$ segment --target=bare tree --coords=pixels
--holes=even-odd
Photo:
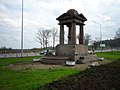
[[[84,39],[85,46],[86,45],[88,45],[90,40],[91,40],[91,35],[87,34],[85,34]],[[77,36],[78,42],[80,38],[80,37],[78,34]]]
[[[46,48],[47,49],[50,37],[51,37],[51,30],[47,29],[45,30],[44,31],[44,39],[45,43],[44,41]]]
[[[116,43],[115,46],[118,50],[120,47],[120,28],[116,31],[116,35],[114,39],[114,43]]]
[[[41,48],[44,48],[44,29],[39,29],[37,33],[35,34],[37,34],[36,38],[38,39],[35,39],[39,44],[40,42]]]
[[[116,36],[115,37],[116,39],[120,38],[120,27],[116,32]]]
[[[58,36],[58,31],[55,27],[54,29],[53,27],[52,32],[53,44],[53,50],[55,46],[56,37]]]
[[[87,34],[86,33],[84,38],[85,42],[85,45],[88,45],[90,40],[91,40],[91,35]]]
[[[78,41],[79,44],[80,35],[78,34],[76,37],[76,38]]]
[[[93,44],[95,49],[100,48],[99,45],[100,47],[100,38],[98,37],[96,37]]]
[[[47,29],[39,29],[37,33],[37,38],[36,36],[37,40],[36,41],[40,43],[41,47],[42,48],[46,48],[46,50],[49,42],[49,38],[51,37],[51,30]]]

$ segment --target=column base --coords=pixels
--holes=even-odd
[[[80,56],[81,57],[87,56],[88,53],[87,46],[81,44],[79,45],[71,45],[65,44],[67,45],[57,45],[56,50],[56,56],[63,56],[72,57],[73,60],[79,60]]]

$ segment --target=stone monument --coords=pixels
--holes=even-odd
[[[87,20],[84,16],[83,14],[79,14],[76,10],[72,9],[69,10],[65,13],[58,17],[57,20],[59,21],[60,29],[60,43],[61,44],[57,45],[56,50],[56,55],[59,56],[69,56],[67,57],[73,56],[74,61],[75,60],[79,59],[79,57],[84,56],[88,55],[87,54],[87,48],[84,44],[84,31],[83,29],[85,28],[83,28],[85,24],[84,25],[85,20],[86,22]],[[64,44],[64,26],[65,24],[68,28],[68,44]],[[76,25],[79,25],[79,44],[76,44]]]
[[[68,10],[66,13],[65,13],[59,16],[56,20],[60,21],[59,22],[60,28],[60,34],[59,43],[56,47],[56,54],[55,56],[51,56],[47,57],[47,56],[43,58],[43,62],[46,63],[61,64],[65,63],[65,61],[71,60],[77,62],[77,60],[86,59],[87,56],[88,58],[88,53],[87,46],[84,45],[84,24],[85,26],[84,22],[87,21],[87,20],[83,14],[82,13],[80,14],[75,10],[73,9]],[[64,44],[64,28],[65,24],[68,28],[68,44]],[[80,26],[79,27],[79,44],[76,44],[76,25]]]

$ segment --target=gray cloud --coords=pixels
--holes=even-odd
[[[100,34],[99,25],[92,22],[93,20],[97,22],[101,23],[102,27],[103,39],[109,39],[114,37],[116,31],[118,27],[119,29],[120,19],[119,21],[120,12],[119,14],[120,8],[120,0],[114,1],[116,0],[24,0],[24,48],[25,48],[39,47],[39,45],[34,39],[36,36],[36,32],[37,32],[39,28],[43,27],[47,28],[58,27],[59,30],[59,26],[57,24],[56,18],[63,13],[64,13],[69,9],[73,8],[77,10],[79,12],[84,14],[88,20],[86,23],[85,28],[85,33],[91,34],[91,35],[94,40],[96,37],[100,37]],[[21,28],[21,0],[11,0],[1,0],[0,7],[0,46],[5,46],[15,48],[20,48],[20,44]]]

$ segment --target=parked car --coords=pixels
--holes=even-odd
[[[53,55],[55,55],[55,51],[53,50],[42,50],[42,52],[41,50],[39,54],[42,55],[46,55],[47,53],[51,54],[50,53]]]
[[[48,50],[42,50],[41,52],[40,50],[40,55],[46,55],[47,51]]]

